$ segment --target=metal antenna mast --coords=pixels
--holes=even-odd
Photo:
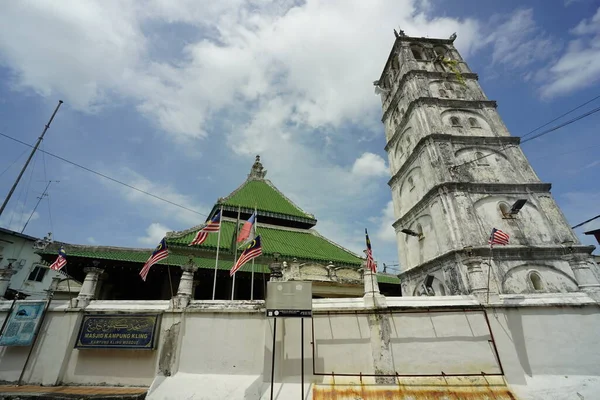
[[[41,135],[35,145],[26,162],[9,192],[0,209],[0,216],[1,216],[16,188],[26,169],[38,148],[46,132],[49,128],[53,120],[63,101],[59,100],[58,104],[52,115],[50,119],[46,125]]]

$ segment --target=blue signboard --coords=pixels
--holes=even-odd
[[[129,349],[155,349],[155,339],[159,318],[159,314],[135,314],[130,315],[122,314],[85,314],[83,319],[75,346],[77,348],[106,348]]]
[[[27,346],[31,345],[36,331],[46,305],[46,301],[16,301],[15,306],[9,316],[5,329],[0,338],[0,346]]]

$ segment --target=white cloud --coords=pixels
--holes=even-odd
[[[555,54],[559,48],[557,41],[544,32],[535,22],[532,9],[519,9],[508,16],[493,17],[491,24],[493,30],[478,45],[482,47],[492,45],[492,63],[501,64],[509,68],[525,68],[537,62],[549,59]]]
[[[571,33],[578,35],[595,34],[600,33],[600,6],[594,16],[590,19],[583,19],[576,27],[571,30]]]
[[[132,186],[145,192],[169,201],[169,203],[155,198],[143,193],[124,186],[117,186],[121,194],[126,200],[132,204],[137,212],[145,217],[152,218],[158,218],[191,227],[204,221],[210,209],[194,200],[193,196],[178,192],[172,185],[154,180],[151,180],[140,174],[128,168],[124,167],[110,172],[105,171],[107,175],[111,176]],[[170,203],[171,202],[191,210],[196,211],[204,215],[196,214]],[[102,180],[105,185],[110,185],[111,189],[115,189],[115,183]]]
[[[392,225],[396,220],[394,213],[393,203],[390,199],[385,208],[382,212],[379,218],[379,227],[376,234],[379,239],[383,241],[387,242],[396,243],[396,234],[394,229]]]
[[[164,238],[167,232],[171,231],[173,230],[159,223],[151,223],[146,230],[146,236],[140,237],[138,238],[138,242],[143,243],[141,244],[148,245],[154,247]]]
[[[20,232],[23,228],[27,222],[31,215],[28,227],[34,221],[38,219],[40,215],[37,211],[32,213],[33,209],[25,209],[25,204],[22,202],[17,202],[16,205],[11,208],[5,209],[2,216],[0,216],[0,226],[13,231]]]
[[[600,32],[600,7],[592,18],[583,20],[570,32],[578,37],[569,42],[565,52],[561,55],[559,59],[548,68],[542,71],[540,75],[544,82],[541,88],[541,94],[543,98],[551,98],[569,93],[592,85],[600,80],[600,47],[598,40]]]
[[[352,167],[352,174],[360,177],[381,176],[387,176],[389,173],[388,168],[386,164],[384,159],[380,156],[373,153],[365,152],[357,159],[355,161]]]

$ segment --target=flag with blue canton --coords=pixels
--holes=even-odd
[[[56,271],[60,271],[67,263],[66,257],[66,253],[63,247],[61,246],[58,252],[58,256],[56,260],[49,268]]]
[[[242,253],[230,271],[230,276],[232,276],[247,262],[261,255],[262,253],[261,238],[258,234],[254,239],[246,248]]]
[[[160,242],[147,261],[144,265],[140,272],[141,278],[145,281],[151,267],[158,262],[168,257],[168,251],[166,241],[164,237]]]

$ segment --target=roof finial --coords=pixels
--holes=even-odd
[[[260,161],[260,155],[257,155],[254,163],[248,176],[249,179],[264,179],[265,176],[267,172],[263,167],[262,163]]]

